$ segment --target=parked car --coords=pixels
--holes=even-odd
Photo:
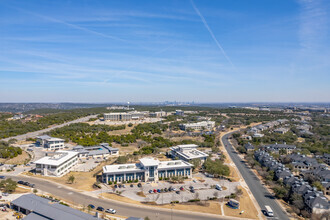
[[[159,189],[157,189],[157,192],[160,193],[162,191]]]
[[[113,186],[116,188],[118,188],[118,186],[116,185]]]
[[[191,190],[195,188],[192,186],[189,187]]]
[[[119,188],[122,188],[122,185],[118,185]]]
[[[16,183],[21,184],[25,183],[23,182],[25,181],[21,181],[21,180]]]
[[[32,188],[36,187],[35,186],[35,184],[33,184],[29,183],[28,186]]]
[[[171,189],[174,191],[177,191],[177,189],[175,188]]]
[[[216,184],[215,188],[220,191],[222,191],[222,187],[220,185]]]
[[[5,192],[1,194],[3,195],[1,196],[8,196],[9,194]]]
[[[191,193],[195,193],[195,190],[193,189],[190,190]]]
[[[180,194],[180,191],[176,191],[176,194]]]
[[[0,176],[0,179],[5,179],[5,176]]]
[[[139,182],[137,186],[139,187],[142,187],[142,184],[140,183]]]
[[[103,212],[104,210],[104,208],[100,206],[99,207],[98,206],[96,210],[101,211]]]
[[[157,190],[155,189],[152,191],[155,193],[157,193]]]
[[[183,185],[182,187],[181,185],[180,190],[183,191],[184,189]]]
[[[116,212],[116,210],[114,209],[106,209],[107,210],[105,212],[113,214],[117,213]]]
[[[153,193],[153,190],[149,190],[149,193]]]
[[[173,191],[173,189],[174,188],[170,187],[168,189],[169,192]]]
[[[123,184],[122,187],[125,188],[127,187]]]
[[[93,204],[89,204],[88,207],[92,209],[96,208],[95,207]]]
[[[130,187],[134,187],[134,185],[132,184],[130,184]]]
[[[166,188],[163,190],[166,192],[168,192],[168,189]]]

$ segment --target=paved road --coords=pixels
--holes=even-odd
[[[273,197],[268,191],[262,184],[258,177],[252,172],[241,159],[236,152],[233,147],[229,142],[227,138],[234,132],[230,132],[232,133],[227,134],[222,137],[222,141],[224,144],[226,149],[232,160],[235,164],[250,189],[258,203],[261,209],[265,209],[265,205],[269,205],[273,210],[275,217],[270,219],[290,220],[289,219],[289,218],[279,205],[278,205],[276,201]]]
[[[90,118],[94,118],[98,116],[96,115],[92,115],[85,117],[81,118],[68,122],[58,125],[53,126],[45,129],[28,133],[20,135],[7,138],[1,140],[3,141],[7,141],[11,139],[21,140],[25,140],[27,138],[34,138],[37,136],[54,129],[57,128],[63,127],[67,125],[75,123],[84,122],[88,121]]]
[[[96,198],[73,190],[45,180],[31,177],[19,176],[11,176],[7,174],[5,176],[9,177],[16,181],[20,180],[27,181],[34,184],[36,188],[46,192],[50,193],[56,197],[78,204],[86,206],[89,204],[93,204],[96,206],[101,206],[105,208],[113,208],[117,210],[117,214],[123,216],[128,216],[141,217],[143,218],[147,216],[152,220],[201,220],[230,219],[235,219],[231,217],[226,217],[203,213],[192,212],[175,210],[166,209],[154,207],[140,206],[132,204],[115,201],[108,200]]]

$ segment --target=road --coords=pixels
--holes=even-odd
[[[91,115],[86,117],[75,119],[77,120],[70,121],[59,125],[55,125],[51,127],[44,129],[32,132],[31,132],[24,134],[11,137],[3,139],[1,140],[3,141],[7,141],[11,139],[15,139],[21,141],[19,140],[24,140],[27,138],[34,138],[37,136],[54,129],[58,128],[63,127],[70,124],[84,122],[88,121],[90,118],[94,118],[98,116],[96,115]]]
[[[147,216],[152,220],[200,220],[231,219],[236,219],[232,217],[225,217],[223,216],[196,212],[165,209],[157,207],[144,206],[131,204],[122,202],[98,198],[88,195],[82,193],[49,181],[37,178],[24,176],[13,176],[6,174],[5,175],[7,178],[11,178],[16,181],[20,180],[29,182],[35,184],[35,188],[49,193],[58,198],[77,204],[83,205],[87,207],[88,204],[92,204],[96,206],[101,206],[105,208],[112,208],[117,210],[117,214],[123,216],[128,216],[141,217],[143,218]],[[238,220],[240,218],[236,218]]]
[[[242,161],[233,147],[227,139],[233,132],[227,134],[222,137],[222,141],[228,153],[232,160],[235,164],[251,191],[255,198],[262,210],[263,208],[264,210],[265,205],[269,205],[273,210],[274,214],[274,218],[269,218],[272,219],[289,220],[289,217],[287,215],[277,203],[273,196],[269,193],[269,192],[262,184],[260,180],[245,163],[246,162]]]

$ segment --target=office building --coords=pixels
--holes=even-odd
[[[70,151],[56,151],[55,155],[50,156],[46,156],[34,162],[36,165],[36,172],[41,174],[45,176],[52,176],[59,177],[64,175],[72,170],[78,162],[78,152]]]
[[[59,150],[64,148],[64,139],[56,138],[51,137],[47,135],[41,135],[43,136],[38,136],[37,139],[36,144],[41,147],[43,147],[49,150]]]
[[[201,121],[203,122],[191,123],[185,124],[181,124],[179,125],[180,129],[185,131],[188,130],[212,130],[215,126],[215,122],[213,121]]]
[[[80,153],[78,155],[79,158],[84,158],[105,159],[111,156],[118,156],[119,154],[119,149],[110,147],[108,143],[101,143],[100,145],[96,146],[91,146],[85,147],[80,145],[73,147],[73,151]]]
[[[198,145],[192,144],[187,144],[185,145],[178,145],[170,148],[170,153],[173,158],[178,158],[180,159],[188,162],[192,160],[193,159],[200,159],[203,163],[209,155],[201,151],[197,150]]]
[[[126,181],[135,181],[154,182],[159,180],[159,178],[169,178],[175,176],[180,176],[190,178],[192,177],[192,167],[193,165],[185,161],[180,160],[168,161],[160,161],[156,159],[150,157],[146,157],[139,160],[139,163],[126,164],[112,165],[108,165],[103,167],[103,171],[102,178],[104,183],[114,182],[115,181],[119,182]]]

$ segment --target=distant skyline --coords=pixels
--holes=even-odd
[[[19,0],[0,0],[0,102],[82,102],[91,103],[132,102],[193,101],[197,103],[274,102],[330,102],[330,0],[226,0],[218,1],[210,0],[144,1],[113,1],[87,0],[81,1]]]

